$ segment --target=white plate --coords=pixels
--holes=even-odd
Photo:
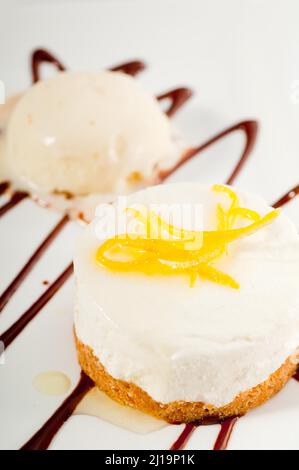
[[[28,60],[31,49],[42,46],[50,49],[72,69],[98,69],[134,58],[144,59],[150,66],[138,79],[155,94],[180,85],[191,86],[197,93],[174,120],[191,145],[199,143],[230,124],[248,118],[257,118],[262,125],[257,145],[248,163],[237,180],[238,185],[262,195],[271,202],[298,182],[299,166],[299,96],[297,92],[299,76],[299,31],[297,22],[299,7],[297,0],[283,2],[226,0],[198,1],[169,0],[69,1],[64,2],[42,1],[8,1],[1,1],[0,79],[5,83],[7,95],[27,87],[29,83]],[[72,333],[73,281],[69,280],[8,349],[5,355],[5,364],[0,366],[1,385],[0,390],[1,448],[19,448],[43,423],[65,398],[42,395],[33,387],[32,380],[40,372],[51,370],[64,371],[75,387],[79,374]],[[299,444],[299,384],[292,379],[282,392],[269,402],[238,421],[229,443],[229,449],[297,449]],[[158,431],[143,435],[124,430],[97,418],[85,416],[72,416],[52,442],[51,448],[138,449],[167,449],[180,433],[182,426],[168,426]],[[0,220],[0,255],[1,263],[0,292],[5,288],[60,216],[26,200]],[[79,228],[70,223],[55,241],[0,315],[0,334],[8,328],[47,287],[42,284],[44,280],[53,281],[71,260],[74,239]],[[174,180],[224,181],[240,153],[243,136],[235,135],[216,145],[177,174]],[[197,428],[188,442],[186,449],[211,449],[220,426]],[[299,225],[298,200],[284,208]],[[45,66],[44,75],[50,75],[53,71]]]

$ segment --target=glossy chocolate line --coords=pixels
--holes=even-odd
[[[0,297],[0,314],[5,306],[28,275],[44,253],[50,245],[62,230],[69,220],[68,216],[64,216],[47,236],[32,255],[27,262],[13,280],[8,286],[5,290]]]
[[[231,131],[240,130],[244,132],[246,137],[246,141],[244,149],[242,154],[240,158],[228,179],[226,180],[226,184],[231,185],[235,180],[238,175],[242,169],[247,159],[250,155],[254,147],[256,141],[258,130],[258,121],[245,121],[235,126]]]
[[[1,183],[0,184],[0,196],[4,194],[6,192],[10,185],[9,182],[3,182]]]
[[[195,423],[190,423],[186,424],[183,430],[175,442],[174,442],[170,448],[170,450],[182,450],[186,444],[190,437],[193,432],[196,428],[197,427]]]
[[[35,83],[40,80],[40,66],[44,63],[50,63],[54,65],[59,71],[65,71],[66,67],[53,54],[48,51],[44,49],[37,49],[32,53],[31,60],[32,82]],[[129,75],[135,76],[143,70],[145,69],[145,64],[143,61],[136,60],[117,65],[108,69],[114,71],[120,71]]]
[[[238,417],[233,417],[222,422],[221,424],[221,428],[217,437],[213,450],[226,450],[231,435],[235,424],[238,419]]]
[[[23,200],[28,197],[28,194],[20,191],[18,191],[13,193],[10,200],[6,203],[0,207],[0,217],[4,216],[8,211],[17,205]]]
[[[168,109],[164,113],[169,117],[173,116],[185,103],[185,102],[189,100],[193,94],[193,91],[189,88],[183,87],[185,88],[179,88],[172,90],[171,90],[156,97],[158,101],[162,101],[166,99],[171,101]]]
[[[278,208],[281,207],[289,202],[297,196],[299,195],[299,185],[296,186],[290,190],[279,199],[272,205],[274,208]]]
[[[119,71],[124,73],[128,75],[135,76],[145,69],[146,65],[143,61],[135,60],[111,67],[108,69],[111,71]]]
[[[54,65],[59,71],[62,71],[66,70],[65,66],[51,53],[48,51],[44,49],[38,49],[32,52],[31,60],[32,82],[35,83],[40,80],[40,67],[42,63],[50,63]]]
[[[12,326],[8,328],[5,332],[0,335],[0,341],[4,342],[4,346],[6,349],[23,330],[28,324],[39,312],[48,302],[55,294],[59,289],[67,280],[73,272],[73,264],[71,263],[48,288]]]
[[[183,449],[187,441],[190,437],[193,432],[200,426],[208,426],[217,424],[221,424],[221,429],[217,438],[218,439],[221,432],[222,437],[226,428],[225,423],[238,419],[238,417],[234,417],[226,420],[225,421],[216,416],[210,416],[197,421],[186,424],[184,429],[175,442],[171,447],[171,450],[176,450]],[[227,438],[227,442],[228,442],[230,434]],[[233,427],[234,422],[231,426]]]
[[[47,421],[34,435],[29,441],[22,446],[20,450],[46,450],[49,446],[52,440],[61,427],[73,413],[76,407],[86,394],[94,385],[93,381],[82,371],[81,373],[80,379],[76,387],[73,391]]]
[[[227,178],[226,184],[232,184],[235,179],[241,170],[247,159],[252,151],[257,137],[258,125],[257,121],[242,121],[217,134],[199,146],[191,148],[186,152],[178,163],[174,167],[169,170],[161,171],[158,177],[158,182],[163,182],[166,178],[170,176],[188,161],[198,154],[223,138],[236,131],[244,131],[246,138],[245,146],[240,158],[228,179]]]
[[[297,367],[297,369],[294,375],[293,376],[294,379],[299,382],[299,367]]]

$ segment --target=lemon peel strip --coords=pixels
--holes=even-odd
[[[211,188],[216,192],[225,194],[229,200],[229,205],[227,209],[221,204],[216,205],[217,224],[218,230],[212,231],[196,231],[179,228],[164,221],[161,216],[147,209],[145,216],[138,210],[129,207],[124,211],[143,225],[144,235],[128,234],[119,234],[105,241],[98,249],[96,253],[96,260],[98,264],[113,271],[124,272],[139,272],[149,275],[179,275],[186,274],[189,278],[191,287],[195,284],[197,277],[225,286],[235,289],[240,288],[239,283],[230,276],[211,265],[219,258],[227,253],[228,245],[237,240],[250,235],[270,224],[278,217],[280,211],[276,209],[262,217],[254,210],[239,206],[239,200],[236,194],[231,188],[221,185],[215,185]],[[249,225],[234,230],[233,226],[237,217],[251,221]]]

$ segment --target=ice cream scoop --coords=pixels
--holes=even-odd
[[[112,199],[116,194],[128,192],[151,183],[160,169],[169,167],[177,161],[182,153],[182,148],[174,137],[170,122],[153,97],[144,91],[133,78],[120,72],[107,72],[60,72],[53,78],[38,82],[23,95],[16,105],[8,121],[5,139],[4,164],[5,170],[12,181],[17,181],[18,186],[37,194],[61,194],[80,197],[96,193]]]

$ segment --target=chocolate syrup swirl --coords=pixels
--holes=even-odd
[[[8,189],[10,185],[9,182],[3,182],[1,183],[0,184],[0,196],[4,194]]]
[[[232,417],[228,419],[224,420],[219,418],[220,417],[212,416],[203,419],[199,421],[186,424],[183,430],[175,442],[171,446],[170,450],[182,450],[191,436],[194,431],[200,426],[207,426],[211,425],[220,424],[221,428],[218,434],[213,450],[225,450],[227,446],[233,427],[238,418],[239,417]]]
[[[185,88],[178,88],[162,94],[156,97],[158,101],[162,101],[166,99],[170,100],[170,104],[169,108],[165,112],[165,114],[169,117],[173,116],[185,103],[187,101],[192,97],[193,93],[191,89],[189,88],[183,87]]]
[[[159,182],[162,182],[195,156],[215,143],[228,135],[237,131],[243,131],[246,138],[245,146],[240,158],[228,179],[227,178],[226,184],[232,184],[235,179],[238,175],[253,149],[257,137],[258,125],[257,121],[242,121],[217,134],[199,146],[191,148],[185,152],[183,156],[175,166],[169,170],[161,171],[158,178]]]
[[[299,368],[298,366],[296,372],[293,376],[294,379],[299,382]]]
[[[69,220],[68,216],[64,216],[47,236],[32,255],[30,258],[17,275],[5,290],[0,297],[0,314],[5,306],[22,283],[28,275],[52,242],[58,235],[67,223]]]
[[[22,446],[20,450],[46,450],[49,446],[53,438],[65,422],[73,413],[76,407],[86,394],[94,385],[93,381],[82,371],[81,372],[80,379],[76,387],[73,391],[54,413],[38,431],[34,435],[29,441]]]
[[[73,272],[73,264],[71,263],[48,288],[15,323],[4,332],[0,335],[0,339],[4,344],[6,349],[23,330],[27,325],[40,311],[54,295],[66,281],[70,277]]]
[[[28,194],[24,192],[18,191],[13,193],[9,201],[0,207],[0,217],[4,216],[8,211],[17,205],[23,200],[28,197]]]
[[[235,424],[238,418],[239,417],[234,417],[226,420],[221,423],[221,428],[217,437],[213,450],[226,450],[230,438]]]
[[[59,71],[65,71],[66,67],[62,64],[58,58],[48,51],[44,49],[37,49],[32,53],[31,60],[32,80],[33,84],[40,80],[40,66],[44,63],[50,63],[54,65]],[[135,60],[114,66],[108,70],[115,71],[120,71],[129,75],[135,76],[142,71],[145,67],[145,63],[139,60]]]
[[[299,185],[296,186],[290,190],[274,203],[272,207],[277,208],[281,207],[289,202],[297,196],[299,195]]]
[[[40,80],[40,68],[41,64],[46,63],[50,63],[54,65],[59,71],[63,71],[66,70],[65,66],[61,63],[59,59],[54,56],[53,54],[48,51],[44,49],[38,49],[34,51],[33,52],[31,58],[32,81],[34,83],[35,83]]]
[[[146,67],[145,63],[142,61],[136,60],[134,61],[128,62],[112,67],[109,68],[110,71],[117,71],[122,72],[128,75],[135,76],[145,69]]]
[[[189,423],[187,424],[186,424],[182,432],[177,439],[172,445],[169,450],[180,450],[184,448],[191,435],[196,428],[198,426],[194,423]]]

